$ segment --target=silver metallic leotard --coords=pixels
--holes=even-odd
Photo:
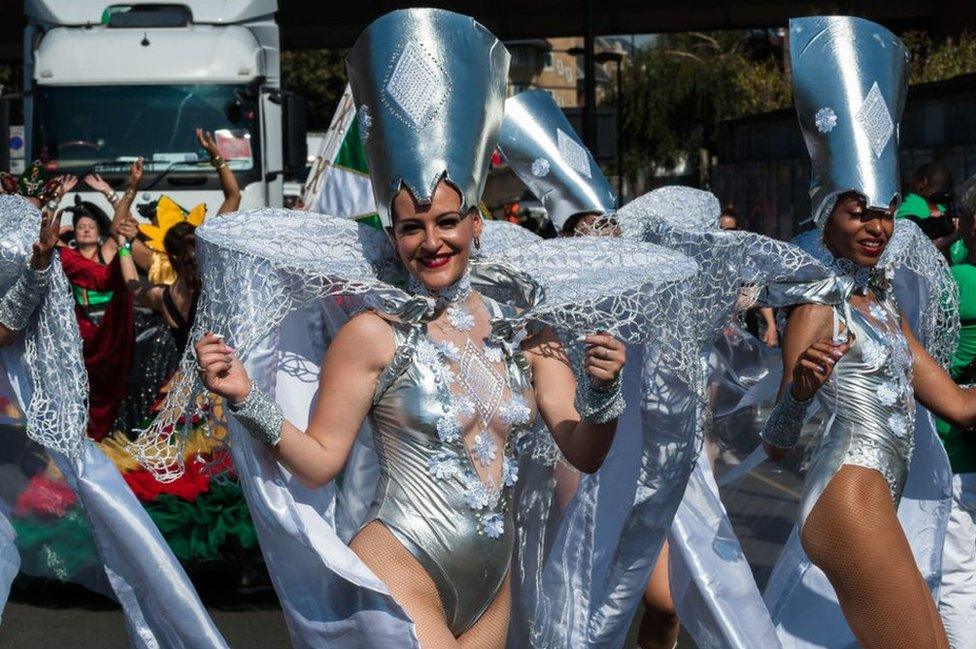
[[[515,433],[530,426],[531,381],[517,344],[497,347],[508,378],[508,391],[497,392],[495,404],[485,403],[483,396],[460,393],[478,408],[486,407],[508,427],[500,484],[496,488],[490,479],[487,484],[478,477],[473,460],[464,447],[466,438],[453,436],[443,422],[452,420],[452,409],[457,409],[457,399],[449,389],[455,374],[461,379],[453,383],[464,385],[466,367],[479,365],[471,354],[480,354],[476,347],[461,349],[458,357],[440,352],[442,347],[430,339],[423,326],[392,323],[397,350],[393,360],[379,379],[371,412],[380,476],[375,498],[364,526],[375,519],[381,522],[425,568],[437,587],[450,630],[456,637],[473,625],[498,593],[508,571],[515,536],[508,496],[518,474],[512,453]],[[516,315],[513,309],[482,298],[493,320]],[[491,377],[474,369],[473,380],[490,384]]]
[[[854,308],[834,307],[835,317],[846,326],[851,348],[837,364],[829,380],[817,391],[817,401],[827,417],[806,478],[799,515],[801,526],[836,472],[845,464],[875,469],[886,478],[896,505],[903,489],[913,445],[915,404],[912,383],[912,355],[899,324],[899,315],[890,294],[880,293],[883,297],[869,306],[869,314]]]

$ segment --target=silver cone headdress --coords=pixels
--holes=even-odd
[[[790,51],[795,102],[800,124],[811,159],[811,199],[813,220],[822,228],[838,194],[852,190],[862,195],[870,208],[887,209],[892,201],[900,197],[898,155],[899,124],[904,108],[908,80],[907,50],[899,39],[882,26],[861,18],[834,16],[796,18],[790,21]]]
[[[560,232],[573,215],[583,213],[609,214],[615,210],[616,198],[607,180],[588,149],[584,146],[561,110],[548,93],[538,89],[524,91],[506,100],[498,146],[514,172],[543,204],[555,228]]]
[[[429,202],[437,184],[444,175],[461,192],[463,210],[477,205],[484,187],[503,112],[510,56],[499,40],[473,18],[440,9],[417,9],[394,10],[371,23],[360,35],[347,57],[347,70],[359,118],[359,125],[368,162],[377,210],[384,225],[391,225],[391,200],[402,187],[407,187],[421,204]]]

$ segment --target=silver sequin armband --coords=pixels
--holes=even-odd
[[[576,400],[577,408],[583,422],[590,424],[602,424],[617,418],[625,410],[625,402],[621,389],[621,379],[619,374],[610,385],[602,389],[594,386],[587,376],[578,382]]]
[[[814,397],[803,401],[797,400],[792,394],[792,385],[790,385],[772,411],[760,435],[761,439],[772,446],[784,449],[789,449],[794,447],[799,439],[806,413]]]
[[[29,266],[19,277],[0,301],[0,323],[12,331],[19,331],[26,327],[30,317],[45,294],[51,274],[50,263],[44,270],[37,270]]]
[[[228,403],[229,408],[235,417],[255,440],[271,446],[276,446],[280,440],[284,417],[281,407],[252,381],[250,391],[244,401],[238,404]]]

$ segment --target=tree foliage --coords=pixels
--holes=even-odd
[[[675,34],[661,37],[654,46],[638,50],[624,68],[621,112],[621,135],[625,175],[639,187],[650,172],[659,167],[672,167],[684,158],[696,159],[699,149],[714,150],[721,121],[791,106],[792,100],[790,81],[783,64],[783,42],[756,52],[754,33],[740,31],[710,34],[694,33]],[[900,35],[910,52],[910,83],[932,82],[976,72],[976,33],[964,33],[956,38],[935,39],[928,32],[912,31]],[[616,102],[611,94],[607,103]]]
[[[655,167],[672,167],[685,158],[697,155],[699,149],[713,147],[717,137],[719,123],[723,120],[774,109],[789,105],[791,98],[789,82],[777,57],[767,56],[757,59],[747,48],[747,34],[743,32],[690,33],[662,36],[654,46],[638,50],[624,68],[620,112],[625,174],[634,179],[642,177]],[[607,101],[614,104],[615,98],[611,94]]]
[[[308,124],[310,130],[326,130],[347,82],[345,63],[346,50],[333,49],[283,51],[281,62],[282,88],[305,96],[308,103]]]
[[[900,36],[910,52],[910,83],[922,83],[942,80],[957,76],[976,72],[976,34],[967,31],[957,38],[948,37],[938,42],[925,31],[909,31]]]

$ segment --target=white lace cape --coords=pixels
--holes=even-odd
[[[528,620],[520,609],[515,616],[523,635],[529,635],[534,646],[618,647],[623,643],[659,550],[671,526],[696,459],[702,432],[710,423],[704,354],[715,338],[737,314],[756,304],[788,304],[806,299],[840,300],[848,288],[822,264],[794,246],[749,233],[716,231],[718,202],[709,193],[687,188],[665,188],[636,199],[615,214],[623,236],[649,241],[683,253],[698,263],[701,272],[692,280],[684,314],[672,321],[669,330],[629,356],[640,365],[640,408],[621,417],[617,437],[623,437],[631,426],[640,430],[640,440],[631,444],[639,458],[631,508],[624,521],[618,522],[619,538],[610,535],[599,542],[585,523],[603,517],[608,489],[615,492],[620,486],[613,473],[630,471],[612,454],[598,474],[584,477],[565,517],[577,524],[560,526],[542,575],[537,577],[539,598],[518,605],[532,607]],[[740,602],[749,602],[753,611],[762,608],[756,589],[739,588]],[[750,628],[768,636],[771,625],[754,620]],[[542,509],[536,496],[525,501],[524,508]],[[587,570],[590,578],[576,582],[580,570]]]
[[[434,315],[434,300],[404,292],[405,278],[384,232],[355,222],[319,214],[270,209],[224,214],[197,229],[198,264],[203,286],[190,341],[209,330],[222,334],[243,360],[254,345],[282,322],[287,314],[311,302],[332,296],[353,296],[364,307],[404,321],[419,322]],[[575,239],[533,240],[531,235],[513,225],[488,223],[482,238],[482,252],[472,264],[473,281],[496,297],[507,297],[525,307],[520,321],[501,326],[519,326],[530,319],[579,334],[602,329],[628,342],[643,343],[654,339],[664,330],[663,323],[682,311],[689,280],[698,267],[679,253],[646,243]],[[197,378],[191,341],[160,416],[135,444],[140,462],[163,481],[175,479],[181,472],[182,432],[177,420],[189,409],[201,403],[202,386]]]
[[[27,433],[30,438],[49,449],[75,458],[81,455],[86,437],[88,383],[81,352],[81,344],[68,282],[61,268],[57,253],[52,256],[50,284],[24,331],[26,363],[34,393],[27,407]],[[23,197],[12,195],[1,195],[0,203],[0,292],[5,293],[27,267],[33,242],[37,240],[41,219],[40,211]]]

